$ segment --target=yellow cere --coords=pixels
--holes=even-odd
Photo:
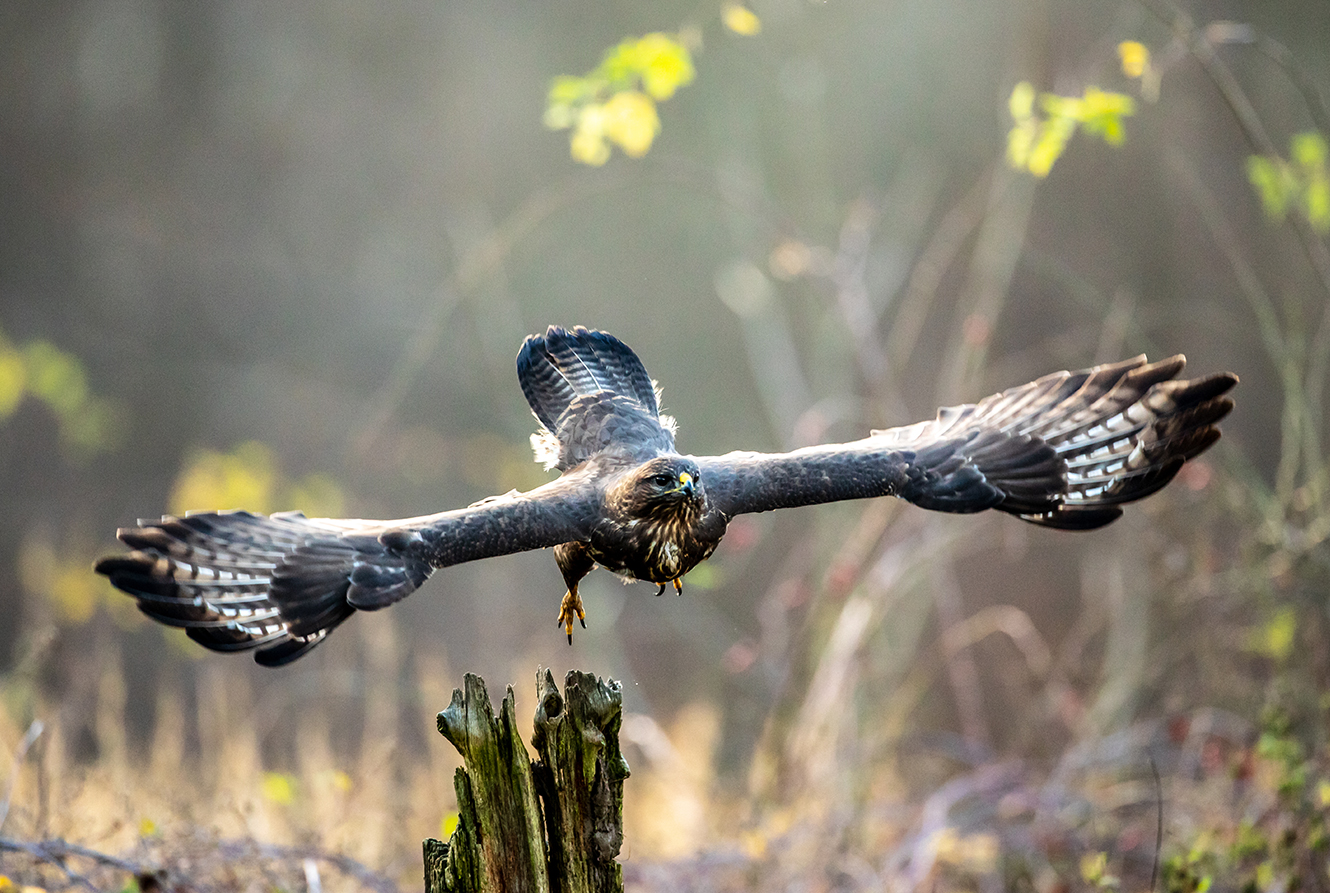
[[[679,478],[680,484],[685,484],[691,482],[692,479],[690,474],[686,472],[681,472]]]

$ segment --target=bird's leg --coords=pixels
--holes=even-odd
[[[654,594],[658,597],[661,596],[664,592],[667,584],[661,583],[656,593]]]
[[[585,614],[578,590],[578,583],[593,568],[595,563],[586,545],[579,542],[559,544],[554,550],[556,562],[564,578],[568,590],[561,602],[558,622],[564,629],[571,646],[573,623],[575,617],[586,629]]]

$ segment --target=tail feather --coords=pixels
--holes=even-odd
[[[658,416],[659,412],[655,387],[638,357],[629,347],[612,335],[578,326],[570,330],[551,326],[544,336],[528,336],[517,357],[518,376],[524,394],[537,417],[548,431],[556,433],[559,418],[578,396],[607,392],[632,398],[652,416]]]
[[[531,437],[537,460],[549,468],[567,470],[612,443],[648,443],[657,440],[662,449],[673,448],[674,419],[660,413],[657,390],[635,352],[612,335],[579,327],[570,330],[551,326],[543,336],[528,336],[517,357],[519,384],[542,428]]]
[[[393,603],[408,594],[427,578],[432,569],[417,558],[397,553],[380,543],[376,535],[382,525],[373,522],[308,519],[298,512],[265,516],[241,512],[192,514],[182,518],[168,516],[119,531],[119,538],[134,551],[101,559],[94,568],[117,587],[136,597],[140,611],[163,623],[185,628],[192,639],[217,652],[254,649],[257,663],[274,666],[290,662],[313,648],[356,609],[371,610]]]

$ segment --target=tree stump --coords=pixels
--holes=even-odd
[[[433,839],[424,840],[426,893],[526,893],[622,893],[622,870],[616,859],[622,843],[622,788],[630,772],[618,746],[622,701],[620,684],[576,671],[568,672],[561,695],[549,670],[541,670],[536,679],[538,700],[533,741],[539,760],[533,763],[516,730],[514,690],[509,686],[496,718],[482,678],[467,673],[463,689],[455,690],[449,707],[438,714],[438,729],[457,749],[466,763],[454,776],[460,818],[448,843]]]

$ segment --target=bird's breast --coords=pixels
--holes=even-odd
[[[637,518],[607,525],[593,534],[590,545],[592,554],[598,564],[625,577],[660,583],[668,582],[681,577],[713,553],[724,531],[723,526],[688,523],[681,519],[658,519]]]

